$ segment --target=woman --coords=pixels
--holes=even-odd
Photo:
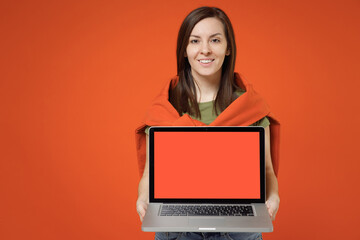
[[[274,220],[279,207],[278,185],[276,176],[277,168],[277,149],[279,124],[272,116],[263,100],[252,89],[251,85],[242,80],[238,74],[234,73],[236,54],[236,48],[233,30],[230,20],[221,9],[210,7],[202,7],[192,11],[185,19],[180,27],[177,44],[177,75],[155,100],[148,113],[145,123],[137,129],[137,138],[139,166],[142,177],[139,184],[137,205],[137,209],[141,222],[145,215],[148,202],[149,181],[148,176],[149,172],[147,153],[144,161],[145,147],[147,150],[147,135],[145,144],[144,130],[147,133],[149,126],[160,125],[232,125],[236,126],[251,125],[261,126],[265,127],[266,149],[266,179],[267,205],[270,216]],[[262,239],[261,233],[156,233],[155,239],[205,239],[213,235],[221,239]],[[270,151],[270,125],[275,130],[271,137],[271,141],[275,142]]]

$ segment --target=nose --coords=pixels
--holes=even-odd
[[[201,47],[201,53],[205,55],[209,54],[210,52],[211,54],[211,49],[209,43],[205,41],[205,43],[204,41]]]

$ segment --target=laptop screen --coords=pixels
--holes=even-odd
[[[151,173],[153,180],[151,189],[153,195],[153,199],[209,199],[213,200],[236,199],[261,199],[261,157],[263,145],[261,139],[261,134],[264,128],[244,127],[188,127],[183,128],[179,127],[175,128],[157,128],[152,132],[151,151]]]

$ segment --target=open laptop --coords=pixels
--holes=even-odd
[[[274,230],[265,203],[265,136],[263,127],[151,127],[149,131],[149,191],[149,205],[142,224],[142,230],[150,232],[269,232]]]

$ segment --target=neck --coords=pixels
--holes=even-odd
[[[195,80],[195,85],[197,97],[197,101],[200,102],[204,102],[211,101],[215,99],[220,85],[221,77],[221,71],[220,69],[217,73],[211,76],[199,76],[193,73],[192,74],[194,82]]]

